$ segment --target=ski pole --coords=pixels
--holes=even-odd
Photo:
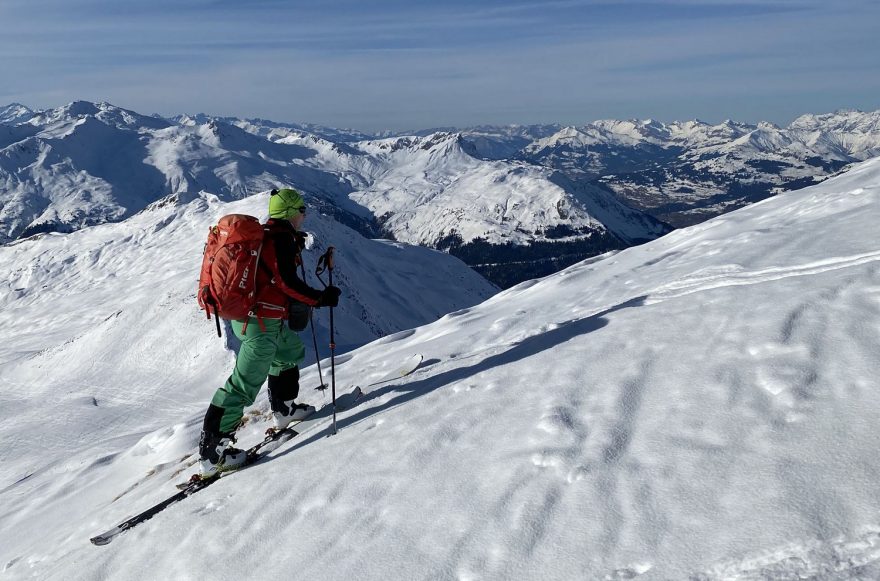
[[[336,393],[335,370],[335,337],[334,314],[334,308],[330,306],[330,339],[331,367],[331,379],[333,410],[332,431],[332,435],[337,434],[336,411]],[[329,278],[329,286],[333,286],[334,252],[334,247],[330,246],[325,254],[320,257],[316,271],[316,274],[320,280],[320,275],[326,268]]]
[[[313,309],[310,308],[309,313],[309,323],[313,339],[313,343],[319,375],[320,383],[319,387],[317,389],[321,391],[325,391],[327,387],[323,380],[323,375],[321,365],[316,333],[313,316]],[[306,274],[304,265],[301,261],[300,265],[303,281],[306,282]]]
[[[317,389],[323,392],[326,390],[326,384],[324,383],[323,376],[318,348],[318,344],[314,325],[313,316],[313,311],[310,310],[309,315],[311,332],[313,337],[313,345],[315,350],[317,367],[318,367],[319,376],[320,384]]]

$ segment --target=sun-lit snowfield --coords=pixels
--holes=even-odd
[[[880,403],[875,376],[880,353],[880,161],[874,159],[824,184],[775,198],[617,254],[589,261],[537,282],[525,283],[414,331],[401,331],[339,358],[339,389],[380,377],[415,352],[425,355],[423,366],[407,379],[368,388],[365,402],[340,417],[340,434],[312,433],[277,450],[273,458],[219,482],[100,548],[87,539],[173,493],[195,448],[204,404],[232,360],[181,291],[137,286],[129,296],[103,293],[110,270],[88,282],[66,276],[53,260],[94,260],[102,245],[95,243],[73,259],[51,244],[35,262],[55,274],[37,281],[65,307],[61,323],[50,317],[51,301],[16,304],[31,294],[4,299],[0,410],[3,466],[0,493],[0,571],[9,579],[629,579],[875,579],[880,577],[880,456],[876,453]],[[172,300],[174,320],[152,328],[127,312]],[[90,323],[68,344],[52,344],[75,317]],[[268,424],[256,415],[242,430],[242,444],[253,443]],[[181,269],[166,276],[169,289],[188,289],[190,273]],[[176,379],[138,400],[140,386],[155,386],[165,376]],[[115,277],[133,277],[141,266],[117,264]],[[130,325],[105,320],[105,309],[120,310]],[[302,384],[317,385],[316,371],[310,367]],[[324,396],[307,390],[309,401],[320,405]],[[6,269],[13,247],[0,250]],[[95,406],[85,384],[95,385]]]

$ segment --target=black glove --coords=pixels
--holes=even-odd
[[[341,290],[335,286],[327,286],[322,292],[318,300],[317,307],[334,307],[338,306],[339,298],[341,294]]]

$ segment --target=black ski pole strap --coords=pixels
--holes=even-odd
[[[301,259],[299,264],[300,268],[300,272],[302,277],[302,281],[307,284],[308,284],[308,282],[306,276],[306,272],[305,268],[304,263]]]
[[[211,316],[210,309],[213,308],[216,326],[218,337],[222,337],[221,330],[220,322],[220,318],[216,302],[211,298],[208,303],[208,307],[207,311],[209,320]]]
[[[324,254],[319,257],[315,273],[319,278],[326,270],[332,271],[334,267],[334,259],[335,247],[330,246]]]

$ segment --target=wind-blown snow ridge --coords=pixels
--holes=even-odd
[[[880,576],[880,501],[878,497],[876,363],[880,348],[880,259],[875,234],[880,205],[880,160],[872,160],[820,185],[776,197],[633,248],[582,262],[548,278],[520,284],[482,303],[352,351],[338,361],[338,385],[369,384],[415,352],[426,356],[422,367],[406,379],[371,388],[362,404],[340,416],[338,436],[315,434],[278,450],[273,458],[213,486],[99,549],[87,538],[167,495],[187,472],[205,402],[169,387],[167,403],[154,410],[155,427],[139,432],[136,409],[121,415],[112,398],[124,401],[127,394],[112,391],[55,393],[57,412],[80,418],[71,425],[115,424],[115,438],[78,440],[66,429],[40,460],[15,455],[21,444],[7,438],[11,430],[30,440],[46,431],[18,416],[4,418],[4,458],[10,476],[0,489],[0,517],[6,525],[0,539],[0,561],[12,578],[114,579],[198,577],[207,570],[217,579],[295,575],[315,579],[456,579],[872,579]],[[177,369],[204,398],[223,374],[187,349],[162,351],[162,369]],[[175,333],[139,338],[147,350],[196,334],[204,320],[176,320]],[[256,440],[266,426],[264,399],[241,432],[243,444]],[[25,384],[0,391],[0,410],[19,409]],[[94,361],[121,361],[133,343],[115,343]],[[46,330],[16,327],[19,350]],[[130,297],[138,305],[162,296],[157,290]],[[303,385],[317,383],[315,368],[304,370]],[[92,372],[97,384],[109,371],[98,366]],[[308,391],[303,398],[319,404],[322,396]],[[57,381],[50,366],[43,368],[47,381]],[[139,373],[130,383],[147,383],[150,377]],[[10,386],[7,363],[0,379]]]

